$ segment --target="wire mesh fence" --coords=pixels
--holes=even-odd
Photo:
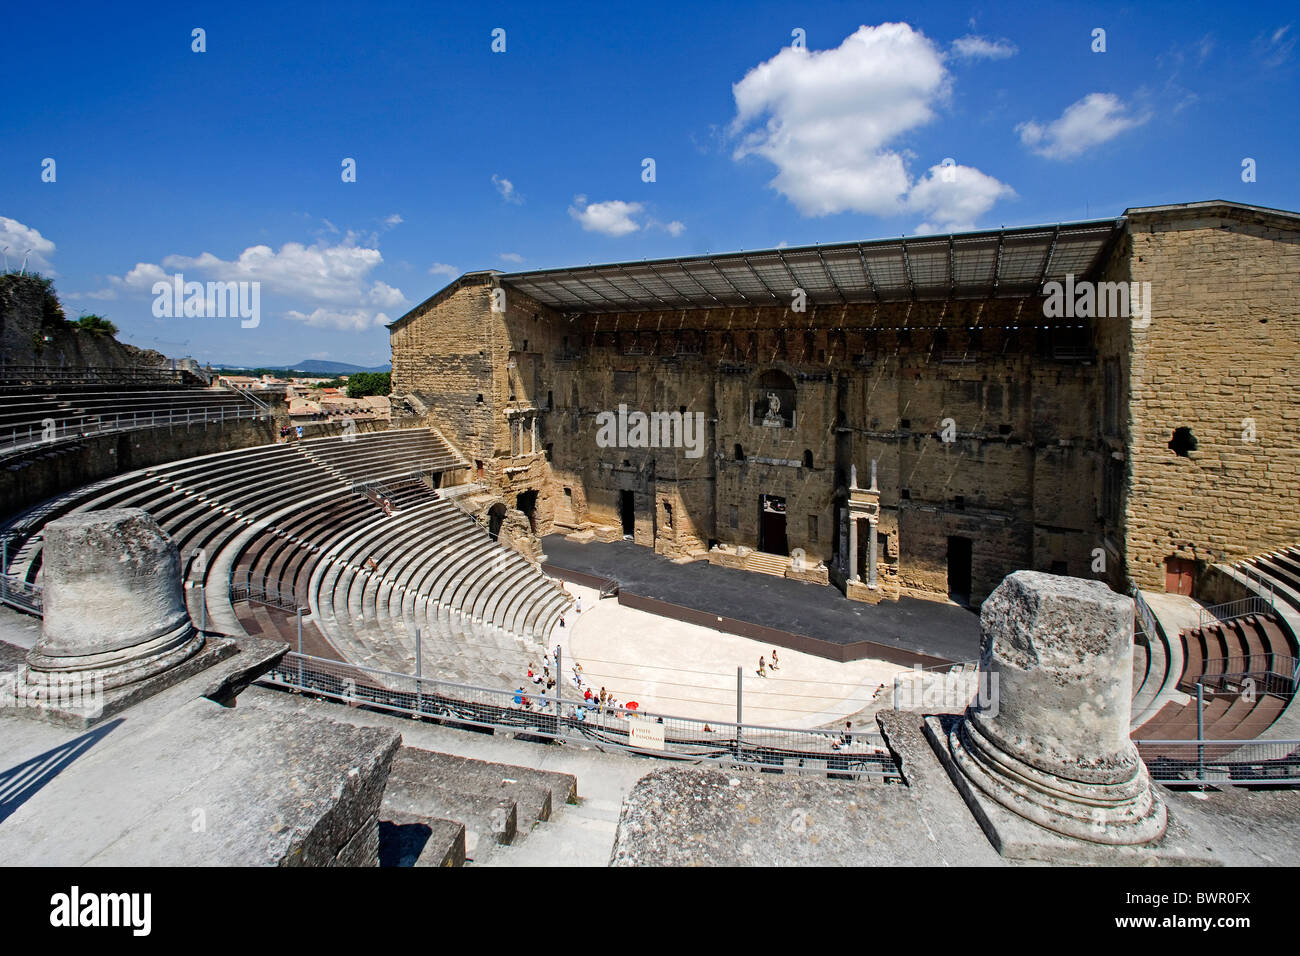
[[[1269,652],[1262,652],[1254,655],[1210,659],[1204,663],[1204,673],[1196,680],[1212,693],[1248,694],[1269,694],[1289,698],[1295,693],[1300,663],[1295,657]]]
[[[355,705],[432,720],[453,726],[494,729],[526,738],[569,741],[688,762],[700,762],[771,773],[812,773],[838,779],[886,782],[902,780],[898,768],[878,730],[804,730],[674,716],[626,708],[592,707],[581,701],[537,693],[522,686],[512,691],[477,686],[384,671],[290,652],[261,681],[266,684],[304,692]]]
[[[1138,752],[1145,762],[1153,780],[1163,783],[1205,783],[1273,785],[1292,785],[1300,783],[1300,741],[1296,740],[1149,740],[1137,741]]]

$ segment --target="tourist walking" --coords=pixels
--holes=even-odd
[[[771,652],[771,669],[774,671],[779,670],[779,666],[777,650],[774,647]]]
[[[765,659],[760,655],[757,672],[758,676],[762,678],[767,678],[766,670]]]

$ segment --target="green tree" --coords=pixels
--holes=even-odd
[[[359,372],[349,376],[347,387],[347,395],[351,398],[358,398],[370,395],[387,396],[391,391],[391,373],[377,373]]]
[[[76,324],[79,329],[93,334],[103,334],[111,336],[115,336],[118,331],[116,325],[106,318],[96,314],[86,314],[79,317]]]

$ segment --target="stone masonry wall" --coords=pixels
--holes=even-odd
[[[1131,215],[1132,252],[1129,261],[1133,281],[1151,281],[1153,306],[1150,327],[1133,329],[1130,439],[1131,475],[1126,512],[1128,569],[1140,586],[1164,590],[1164,561],[1172,556],[1195,560],[1202,574],[1206,563],[1234,560],[1300,540],[1300,510],[1297,506],[1300,453],[1293,380],[1300,365],[1300,217],[1218,207],[1214,211],[1192,210]],[[1198,447],[1183,458],[1167,447],[1176,428],[1190,428]]]

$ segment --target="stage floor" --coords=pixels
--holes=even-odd
[[[679,564],[629,541],[580,543],[553,534],[542,539],[548,562],[558,567],[617,579],[622,587],[632,593],[839,644],[867,640],[958,662],[978,659],[980,635],[977,615],[959,606],[908,598],[868,605],[848,600],[835,588],[716,566],[703,561]]]

